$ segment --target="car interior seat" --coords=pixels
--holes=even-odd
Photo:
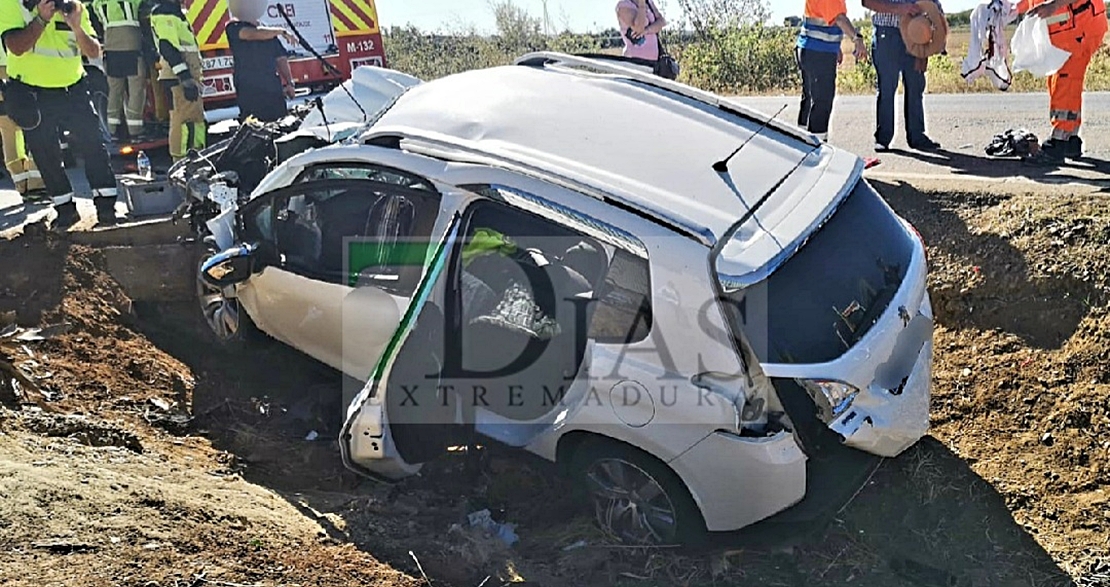
[[[313,270],[318,266],[323,252],[322,233],[317,210],[310,202],[298,209],[286,209],[278,212],[275,233],[279,249],[285,256],[287,262],[302,269]]]
[[[575,271],[534,249],[517,256],[510,280],[496,274],[494,281],[499,285],[508,284],[503,290],[493,286],[498,303],[491,313],[475,317],[464,324],[462,340],[463,367],[469,371],[481,373],[470,384],[480,386],[486,391],[484,407],[506,418],[521,421],[535,420],[555,408],[545,398],[545,388],[553,391],[570,383],[579,369],[577,342],[586,340],[574,332],[577,324],[575,297],[590,291],[588,282]]]

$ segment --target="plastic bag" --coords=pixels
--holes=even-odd
[[[1011,52],[1014,57],[1013,68],[1014,72],[1027,71],[1038,77],[1045,77],[1050,76],[1058,72],[1070,57],[1070,53],[1052,45],[1048,32],[1048,25],[1046,20],[1029,14],[1018,27],[1011,42]]]

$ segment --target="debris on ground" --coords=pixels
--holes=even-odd
[[[469,528],[479,530],[486,533],[487,535],[495,537],[507,546],[511,546],[516,543],[519,539],[514,530],[514,524],[494,521],[491,513],[487,508],[479,511],[470,513],[467,517]]]

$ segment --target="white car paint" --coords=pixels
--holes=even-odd
[[[361,382],[368,379],[381,354],[401,320],[401,315],[411,300],[371,286],[352,287],[309,279],[279,268],[266,267],[261,273],[240,286],[237,297],[259,328],[273,337]]]
[[[791,506],[807,493],[806,456],[791,431],[741,436],[747,426],[738,407],[757,400],[781,409],[769,378],[835,379],[862,389],[847,412],[829,425],[851,446],[883,456],[897,455],[927,431],[932,348],[931,331],[910,342],[899,307],[930,321],[923,246],[914,238],[913,263],[889,307],[865,337],[836,360],[817,365],[751,364],[751,384],[732,376],[743,371],[719,305],[703,303],[716,297],[713,284],[741,288],[774,272],[824,222],[860,178],[861,161],[779,121],[763,123],[759,116],[704,92],[605,63],[601,75],[579,71],[582,60],[555,54],[525,57],[559,62],[548,66],[520,65],[469,72],[401,88],[359,137],[296,156],[268,175],[252,195],[253,199],[289,184],[309,165],[360,161],[400,168],[431,180],[444,197],[433,237],[446,234],[453,217],[479,197],[457,186],[494,183],[539,197],[511,204],[564,219],[609,245],[626,247],[650,261],[656,331],[672,353],[665,369],[652,340],[623,347],[591,343],[584,368],[565,407],[525,428],[479,412],[479,431],[553,460],[565,435],[587,431],[632,444],[668,464],[686,484],[711,530],[739,529]],[[330,364],[350,365],[330,328],[348,292],[309,288],[266,271],[238,287],[239,296],[259,325],[295,347]],[[343,459],[354,469],[395,479],[420,470],[399,459],[381,393],[391,370],[387,363],[379,379],[370,381],[348,406]],[[665,392],[643,384],[666,379],[684,400],[711,397],[722,401],[664,404]],[[628,407],[618,400],[631,381],[650,399]],[[745,143],[724,174],[711,165]],[[369,357],[389,342],[379,337],[364,342]],[[402,322],[386,303],[380,325]],[[374,145],[375,140],[399,138],[400,149]],[[761,207],[737,231],[736,222],[757,206]],[[634,236],[635,243],[624,242],[616,231]],[[714,373],[711,385],[696,376]],[[618,362],[623,372],[607,376]]]

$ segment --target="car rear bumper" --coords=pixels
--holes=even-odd
[[[830,428],[842,436],[846,445],[877,455],[887,457],[895,457],[915,443],[928,432],[931,376],[932,370],[933,342],[930,338],[923,346],[912,371],[900,388],[892,389],[883,389],[874,384],[859,397],[845,415],[831,424]]]
[[[722,432],[713,433],[670,462],[672,469],[682,478],[702,513],[709,531],[730,531],[755,523],[785,509],[802,500],[806,492],[806,456],[799,447],[791,433],[783,431],[769,437],[757,438],[742,437]]]

